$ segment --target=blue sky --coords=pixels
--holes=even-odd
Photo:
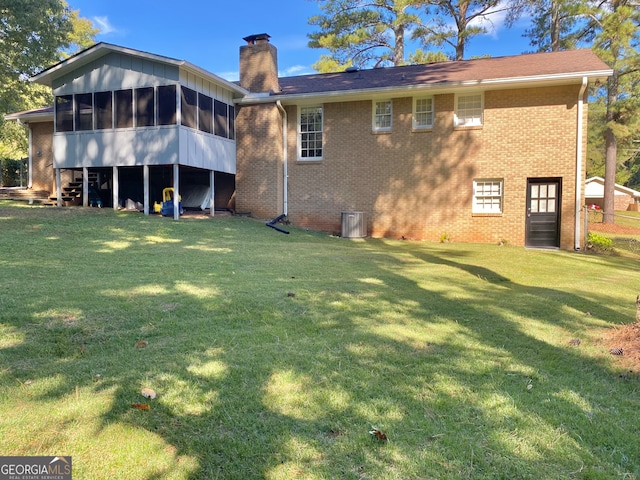
[[[242,38],[252,34],[267,33],[278,50],[278,64],[281,76],[286,76],[314,73],[312,66],[324,51],[309,48],[307,34],[314,30],[308,23],[308,18],[319,13],[318,4],[315,0],[182,0],[177,2],[162,0],[68,0],[70,7],[80,11],[81,16],[92,20],[101,31],[96,40],[188,61],[228,80],[237,80],[239,48],[244,42]],[[466,57],[488,54],[495,57],[520,54],[530,49],[526,39],[522,38],[522,28],[506,29],[500,14],[493,18],[493,26],[490,34],[474,38],[467,47]]]

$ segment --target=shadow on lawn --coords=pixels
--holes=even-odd
[[[465,263],[464,251],[455,255],[419,243],[379,249],[375,243],[337,243],[332,260],[321,259],[301,272],[295,255],[313,254],[304,239],[277,239],[288,254],[277,260],[246,250],[251,267],[245,273],[217,258],[216,272],[194,281],[192,270],[176,271],[157,282],[164,294],[148,294],[130,277],[114,288],[131,292],[130,300],[149,307],[147,312],[133,310],[139,321],[99,318],[59,320],[54,329],[28,329],[36,344],[45,345],[57,364],[46,369],[70,375],[43,397],[50,400],[70,395],[80,374],[89,379],[96,364],[109,373],[93,385],[94,392],[113,394],[112,407],[103,414],[103,429],[120,421],[151,432],[168,443],[167,451],[156,453],[170,464],[162,467],[150,457],[148,479],[178,476],[196,479],[309,478],[385,478],[609,478],[611,474],[639,473],[633,462],[640,454],[632,435],[639,427],[634,407],[614,413],[607,399],[638,387],[620,382],[603,362],[567,345],[570,335],[551,343],[522,330],[516,318],[527,318],[542,329],[560,328],[578,336],[589,322],[584,311],[616,324],[626,321],[606,305],[607,298],[586,298],[547,288],[531,288],[485,268]],[[396,266],[399,255],[411,257],[412,267],[430,268],[446,289],[425,290]],[[364,265],[354,266],[353,278],[330,278],[332,262],[341,263],[364,250],[376,252]],[[223,275],[251,276],[257,269],[268,282],[264,292],[239,290]],[[149,412],[132,409],[142,382],[160,393]],[[189,281],[202,288],[215,282],[219,295],[175,299]],[[391,440],[380,444],[367,433],[373,425],[385,430]],[[10,356],[16,360],[36,353],[17,346]],[[89,295],[104,295],[109,286],[87,286]],[[109,257],[109,261],[133,261],[126,250]],[[142,336],[149,340],[148,348],[135,350],[132,344]],[[84,305],[69,297],[64,307],[83,311]],[[189,470],[179,463],[194,458],[197,466]],[[179,248],[198,248],[198,242],[183,242]],[[601,383],[601,393],[593,392],[593,383]],[[77,345],[86,345],[87,351],[78,353]]]

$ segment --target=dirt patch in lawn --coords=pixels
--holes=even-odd
[[[636,317],[635,322],[624,325],[617,326],[604,332],[602,339],[603,343],[610,353],[619,357],[619,363],[624,367],[637,374],[640,370],[640,294],[636,299]]]
[[[618,234],[629,235],[640,235],[640,228],[608,223],[589,223],[589,231]]]
[[[640,373],[640,322],[635,322],[630,324],[618,326],[608,330],[603,333],[602,340],[603,345],[612,355],[616,355],[621,366],[636,373]]]

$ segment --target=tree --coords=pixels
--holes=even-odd
[[[586,11],[588,4],[583,0],[527,0],[516,4],[510,16],[510,25],[517,16],[522,15],[523,11],[527,11],[532,17],[532,27],[526,31],[525,36],[530,37],[530,43],[538,52],[567,50],[574,49],[586,39],[588,31],[584,29]]]
[[[313,69],[320,73],[325,73],[340,72],[344,71],[348,68],[353,66],[351,60],[349,60],[343,64],[330,55],[321,55],[320,59],[315,63],[312,66]]]
[[[605,121],[605,160],[604,223],[614,223],[614,201],[619,142],[628,141],[640,131],[640,55],[638,51],[639,41],[640,9],[629,0],[604,0],[590,13],[590,19],[597,30],[594,41],[593,49],[613,70],[612,76],[608,79],[605,91],[606,106]]]
[[[379,66],[390,64],[397,66],[405,63],[405,35],[407,30],[417,24],[419,20],[415,7],[421,4],[422,0],[318,0],[322,14],[309,18],[309,24],[318,27],[319,31],[309,34],[309,47],[314,48],[325,48],[332,54],[324,57],[324,61],[331,59],[338,65],[351,65],[361,67],[370,65]]]
[[[441,52],[424,51],[418,48],[415,52],[409,54],[409,63],[417,65],[418,64],[423,64],[444,62],[452,60],[445,53]]]
[[[428,20],[414,30],[413,38],[421,41],[425,47],[448,45],[455,50],[455,60],[463,60],[466,45],[471,37],[487,33],[486,24],[491,22],[490,16],[503,11],[511,7],[500,8],[500,0],[428,0],[426,10]]]
[[[27,155],[27,138],[25,129],[14,122],[4,122],[4,114],[50,105],[52,101],[48,88],[27,82],[28,78],[74,52],[91,44],[97,31],[89,20],[81,18],[78,11],[70,10],[65,0],[0,0],[0,157],[20,158]]]
[[[524,11],[534,12],[534,27],[527,32],[533,46],[537,46],[539,51],[570,49],[584,43],[591,45],[596,54],[612,68],[613,74],[604,85],[592,92],[595,99],[590,106],[587,159],[587,170],[589,175],[600,175],[605,177],[604,222],[613,223],[615,183],[624,183],[633,179],[632,173],[638,170],[634,164],[638,159],[633,141],[640,137],[640,58],[638,52],[640,13],[637,0],[520,0],[510,18],[514,19]]]

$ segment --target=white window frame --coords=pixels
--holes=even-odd
[[[425,96],[423,97],[414,97],[413,101],[412,124],[412,128],[415,130],[433,129],[434,115],[434,96]],[[420,123],[418,119],[422,115],[427,115],[427,123]],[[424,100],[428,102],[426,108],[419,107],[419,102]]]
[[[474,93],[456,94],[455,99],[454,125],[457,127],[468,127],[483,126],[484,98],[483,93]]]
[[[480,178],[473,181],[473,200],[472,213],[477,214],[503,214],[504,189],[504,180],[501,178]]]
[[[372,107],[372,128],[374,132],[389,132],[392,130],[393,122],[393,103],[391,99],[374,99]],[[378,106],[383,104],[388,104],[389,112],[383,111],[379,111]],[[388,125],[386,124],[387,122],[385,121],[383,126],[380,126],[382,119],[388,119]]]
[[[297,151],[298,161],[318,161],[323,159],[324,147],[324,110],[323,105],[304,105],[298,107],[297,124]],[[320,125],[320,130],[309,130],[303,127],[302,119],[304,114],[314,109],[319,111],[321,116]],[[303,156],[303,152],[310,149],[308,145],[305,145],[305,142],[309,142],[309,138],[306,139],[302,138],[306,135],[312,136],[315,138],[311,141],[317,141],[317,135],[320,135],[321,149],[322,153],[320,156],[316,156],[314,151],[314,156]],[[317,150],[317,148],[313,148],[313,150]]]

